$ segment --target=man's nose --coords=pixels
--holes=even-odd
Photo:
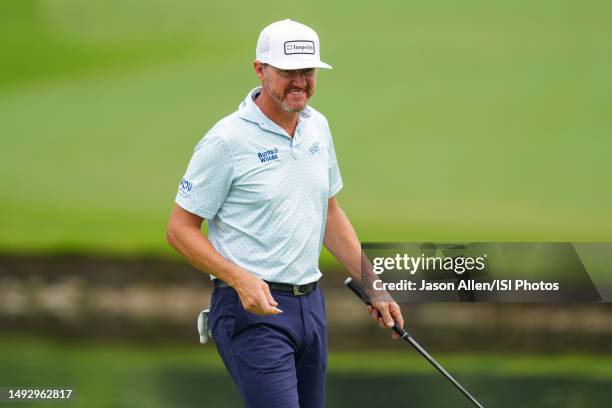
[[[294,85],[302,88],[306,86],[306,82],[307,83],[305,74],[299,71],[294,74],[293,79],[292,81]]]

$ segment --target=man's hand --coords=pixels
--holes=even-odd
[[[281,313],[283,312],[277,308],[278,304],[274,299],[271,294],[268,284],[258,277],[246,271],[233,286],[239,296],[244,309],[255,314],[262,315],[273,315]]]
[[[378,322],[381,328],[389,328],[393,327],[394,323],[403,328],[404,322],[400,308],[396,302],[372,302],[372,306],[368,306],[368,311],[371,317]],[[392,339],[396,340],[401,337],[393,331],[392,334]]]

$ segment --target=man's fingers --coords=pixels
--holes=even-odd
[[[393,319],[397,324],[400,328],[404,326],[404,322],[401,310],[398,304],[394,302],[395,303],[392,303],[389,309]]]
[[[368,306],[368,311],[373,319],[377,321],[378,325],[385,330],[392,327],[396,324],[403,329],[404,322],[400,307],[396,302],[382,302],[380,303],[376,303],[376,307],[372,306]],[[392,330],[391,336],[394,341],[402,337],[393,331]]]
[[[376,307],[368,305],[368,311],[373,319],[378,323],[380,327],[385,329],[393,327],[396,324],[402,327],[404,323],[400,307],[394,302],[382,302],[376,304]],[[395,339],[400,337],[394,331],[391,336]]]
[[[269,289],[269,286],[264,282],[262,287],[267,300],[269,305],[274,306],[274,307],[279,305],[278,304],[274,299]]]
[[[280,309],[276,307],[268,305],[269,304],[264,303],[264,304],[257,306],[259,307],[254,307],[251,309],[249,309],[249,311],[255,314],[262,315],[274,315],[283,313],[284,312]]]
[[[243,308],[252,313],[259,315],[273,315],[282,313],[282,310],[277,308],[278,304],[273,297],[270,291],[268,284],[259,278],[249,274],[246,279],[239,285],[235,288],[239,295]]]
[[[267,307],[263,314],[266,315],[274,315],[283,313],[283,311],[282,310],[272,306],[267,306]]]
[[[266,296],[262,299],[261,300],[260,307],[264,315],[274,315],[282,313],[282,311],[276,307],[278,304],[272,297],[268,290],[264,290],[264,292],[268,292]]]
[[[260,315],[274,315],[279,314],[284,312],[281,309],[277,308],[278,304],[274,299],[270,293],[268,285],[264,283],[258,297],[251,303],[249,307],[245,309],[255,314]]]
[[[376,309],[374,309],[371,305],[367,305],[368,314],[369,314],[372,319],[377,320],[377,313],[378,313]]]
[[[384,323],[387,327],[391,327],[395,324],[393,318],[389,312],[389,308],[388,304],[385,304],[384,306],[380,308],[382,310],[380,310]]]

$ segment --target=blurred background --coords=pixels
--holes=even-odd
[[[320,73],[312,105],[329,118],[345,186],[338,198],[363,241],[612,241],[612,227],[609,155],[612,147],[612,4],[604,1],[449,1],[311,2],[295,5],[284,2],[213,2],[186,0],[175,4],[154,0],[2,0],[0,10],[0,386],[74,388],[77,407],[239,407],[239,398],[212,344],[199,345],[195,327],[196,314],[209,303],[209,276],[185,264],[165,243],[165,227],[177,187],[196,143],[214,123],[234,110],[257,81],[251,66],[258,34],[268,23],[289,17],[314,27],[321,38],[322,58],[335,68]],[[592,407],[608,405],[612,383],[612,312],[608,304],[494,304],[426,303],[402,305],[408,330],[452,373],[488,407]],[[330,332],[328,407],[364,407],[376,402],[416,407],[469,406],[468,402],[406,345],[390,341],[389,334],[376,328],[342,282],[346,274],[326,251],[321,258]]]

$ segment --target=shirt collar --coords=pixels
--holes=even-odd
[[[238,109],[240,117],[246,120],[254,123],[261,127],[262,129],[279,133],[279,129],[283,135],[287,133],[279,126],[267,117],[255,103],[254,99],[261,91],[261,86],[258,86],[249,92],[243,102],[240,104]],[[311,109],[307,106],[300,114],[301,118],[305,119],[311,117]]]

